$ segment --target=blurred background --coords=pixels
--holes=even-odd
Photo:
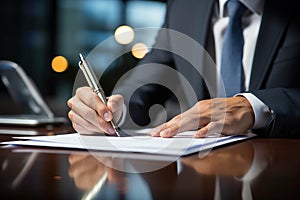
[[[73,83],[79,69],[77,64],[79,60],[78,53],[82,52],[85,56],[101,42],[111,37],[115,37],[115,42],[111,43],[105,47],[104,51],[99,52],[99,62],[111,59],[120,51],[124,51],[124,48],[128,52],[115,60],[105,71],[100,81],[108,94],[111,91],[117,79],[125,72],[136,64],[148,51],[147,47],[143,48],[143,45],[150,47],[153,44],[156,34],[142,35],[135,35],[134,32],[126,38],[118,38],[118,32],[131,31],[136,28],[151,27],[160,27],[163,23],[166,7],[165,0],[0,0],[0,7],[1,10],[0,15],[1,29],[0,34],[0,60],[9,60],[15,62],[21,66],[34,82],[50,107],[56,116],[66,116],[68,111],[66,104],[67,99],[71,98],[73,91]],[[7,90],[0,80],[0,114],[12,113],[16,107]],[[143,50],[135,51],[135,45],[141,46]],[[100,64],[96,70],[103,70]]]

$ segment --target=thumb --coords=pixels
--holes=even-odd
[[[123,109],[124,101],[124,99],[122,95],[113,95],[108,98],[107,107],[111,110],[114,115],[114,116],[118,121],[120,117],[121,117]]]

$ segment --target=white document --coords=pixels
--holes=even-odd
[[[182,156],[202,151],[207,151],[218,146],[247,139],[255,135],[218,136],[214,136],[205,138],[193,138],[193,131],[190,131],[181,133],[172,138],[153,137],[143,134],[139,136],[125,137],[83,135],[78,133],[49,136],[47,136],[14,137],[15,141],[2,142],[2,144],[11,145],[34,146],[40,147],[63,148],[68,148],[84,150],[102,151],[119,152],[145,153],[150,154],[165,155]]]

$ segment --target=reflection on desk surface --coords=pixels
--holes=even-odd
[[[300,175],[299,171],[300,161],[297,157],[300,149],[300,140],[280,139],[265,139],[255,138],[250,140],[220,148],[215,149],[203,158],[199,158],[197,154],[181,158],[172,162],[166,160],[128,157],[108,153],[93,153],[78,151],[58,151],[43,149],[39,152],[34,149],[23,148],[11,149],[1,149],[0,154],[1,177],[0,182],[1,187],[0,191],[2,197],[13,199],[122,199],[244,199],[294,199],[300,195],[297,189],[300,182]],[[155,170],[143,173],[138,173],[141,167],[150,166],[162,166]],[[18,176],[18,184],[14,183]]]

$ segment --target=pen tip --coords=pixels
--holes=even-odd
[[[115,132],[118,137],[120,137],[120,135],[118,131]]]

